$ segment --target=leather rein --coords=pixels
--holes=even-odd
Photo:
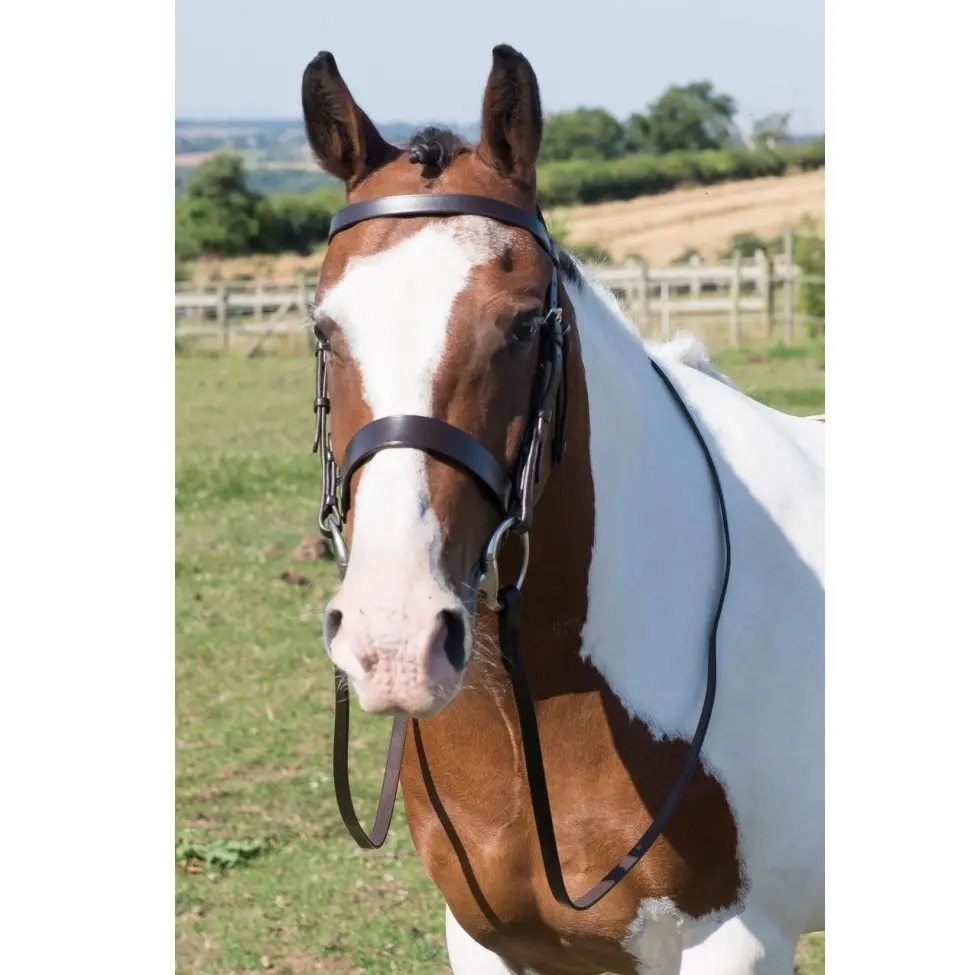
[[[548,441],[554,465],[565,453],[567,387],[564,324],[559,299],[559,252],[541,216],[491,198],[461,194],[423,194],[384,197],[346,206],[332,217],[329,238],[364,220],[387,217],[477,215],[529,231],[553,262],[530,412],[513,473],[506,473],[490,451],[464,431],[432,417],[407,415],[381,417],[365,425],[351,438],[340,466],[331,449],[328,385],[328,349],[320,340],[316,350],[316,427],[313,448],[321,456],[322,492],[319,515],[319,529],[332,544],[341,576],[345,574],[349,556],[342,534],[350,502],[350,481],[353,473],[383,449],[416,448],[471,475],[496,504],[501,518],[483,553],[479,591],[498,618],[500,657],[512,684],[536,829],[547,880],[556,902],[580,912],[601,900],[631,871],[665,829],[681,801],[695,771],[712,712],[716,689],[717,633],[729,580],[731,547],[725,499],[716,467],[697,423],[662,367],[653,359],[648,359],[683,413],[703,451],[716,492],[722,520],[725,551],[724,573],[708,642],[706,691],[699,720],[676,782],[646,832],[600,881],[575,901],[567,892],[560,864],[535,711],[522,648],[522,585],[527,574],[534,494],[541,477],[543,449]],[[394,720],[377,811],[368,834],[358,820],[350,790],[348,758],[350,705],[347,676],[336,667],[333,769],[336,799],[343,822],[360,848],[380,848],[388,835],[397,793],[408,719],[403,716]],[[497,555],[509,534],[521,539],[523,560],[516,583],[500,586]]]

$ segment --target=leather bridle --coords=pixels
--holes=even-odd
[[[724,574],[709,641],[706,691],[699,722],[675,784],[649,828],[625,856],[600,881],[576,901],[567,893],[560,866],[535,712],[522,650],[522,587],[528,568],[528,540],[536,491],[541,479],[544,446],[548,440],[554,465],[565,454],[567,390],[566,332],[559,300],[559,252],[540,215],[494,199],[462,194],[424,194],[384,197],[349,205],[334,215],[328,239],[363,220],[392,217],[476,215],[528,231],[550,257],[552,265],[531,404],[514,470],[507,474],[490,451],[467,433],[436,418],[413,415],[385,416],[366,424],[350,439],[340,467],[332,451],[329,420],[328,349],[320,340],[316,350],[316,428],[313,449],[321,455],[322,481],[319,526],[324,536],[331,541],[341,576],[345,574],[349,556],[342,533],[349,507],[351,476],[381,450],[407,447],[420,450],[474,477],[498,509],[500,520],[483,553],[479,591],[498,616],[500,655],[513,687],[531,801],[547,880],[556,901],[572,909],[585,910],[603,898],[629,873],[666,827],[693,776],[710,719],[715,694],[717,632],[730,572],[730,540],[725,502],[717,470],[697,424],[666,373],[653,358],[649,360],[689,422],[706,458],[721,510],[725,547]],[[363,848],[376,849],[386,840],[394,809],[408,718],[395,718],[377,812],[369,834],[360,825],[351,796],[348,765],[349,697],[347,677],[336,667],[333,766],[336,797],[342,819],[356,842]],[[498,554],[508,535],[516,535],[522,542],[522,564],[516,583],[500,587]]]

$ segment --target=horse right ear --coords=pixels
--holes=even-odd
[[[543,133],[543,115],[537,78],[528,60],[521,54],[508,45],[498,45],[493,50],[493,63],[483,97],[482,129],[479,151],[500,173],[534,187],[536,162],[540,151]]]
[[[332,175],[343,181],[349,190],[376,169],[397,156],[400,151],[386,141],[369,118],[356,103],[339,72],[333,54],[321,51],[306,67],[302,82],[302,103],[306,131],[309,143],[321,166]]]

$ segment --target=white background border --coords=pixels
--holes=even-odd
[[[3,752],[4,906],[0,966],[5,971],[148,975],[172,972],[174,863],[173,425],[173,5],[166,3],[89,1],[18,5],[7,12],[0,78],[13,150],[3,156],[4,325],[0,375],[3,415],[3,596],[0,707]],[[827,113],[830,123],[828,433],[828,885],[829,973],[956,972],[972,964],[974,826],[972,749],[974,742],[974,549],[976,394],[972,283],[976,180],[972,171],[973,14],[963,3],[887,4],[832,0],[827,19]]]
[[[174,951],[174,402],[172,310],[174,273],[173,220],[174,10],[172,2],[63,0],[38,4],[15,2],[4,7],[0,86],[3,95],[2,236],[2,462],[3,566],[0,695],[3,842],[0,969],[3,973],[172,975]]]

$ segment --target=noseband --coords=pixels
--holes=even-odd
[[[565,451],[567,394],[565,340],[566,330],[559,301],[559,252],[541,217],[513,205],[480,196],[454,194],[388,196],[350,205],[334,214],[328,239],[363,221],[377,218],[470,215],[486,217],[530,232],[553,262],[530,408],[513,472],[507,473],[488,449],[464,431],[438,419],[414,414],[380,417],[360,428],[351,439],[339,466],[331,448],[327,347],[320,341],[316,349],[316,426],[313,450],[320,452],[322,479],[319,525],[323,536],[331,541],[341,576],[345,575],[349,557],[342,532],[349,511],[351,475],[383,449],[414,448],[467,473],[482,487],[501,517],[482,555],[479,592],[498,615],[500,657],[511,680],[519,719],[530,796],[546,876],[555,900],[570,908],[583,911],[601,900],[631,871],[663,831],[680,802],[694,773],[709,722],[715,694],[717,631],[730,573],[730,542],[725,502],[717,471],[698,426],[667,375],[653,359],[649,360],[691,425],[707,461],[720,506],[726,551],[725,570],[709,642],[706,692],[699,723],[674,786],[646,832],[616,866],[576,902],[568,894],[561,871],[536,719],[522,651],[522,585],[527,574],[533,506],[542,471],[543,447],[548,439],[553,463],[559,463]],[[344,823],[360,848],[376,849],[385,841],[393,815],[408,719],[394,720],[377,812],[369,834],[360,825],[351,797],[348,766],[349,696],[347,677],[336,667],[333,769],[337,802]],[[516,582],[500,588],[498,554],[509,534],[520,537],[523,562]]]

